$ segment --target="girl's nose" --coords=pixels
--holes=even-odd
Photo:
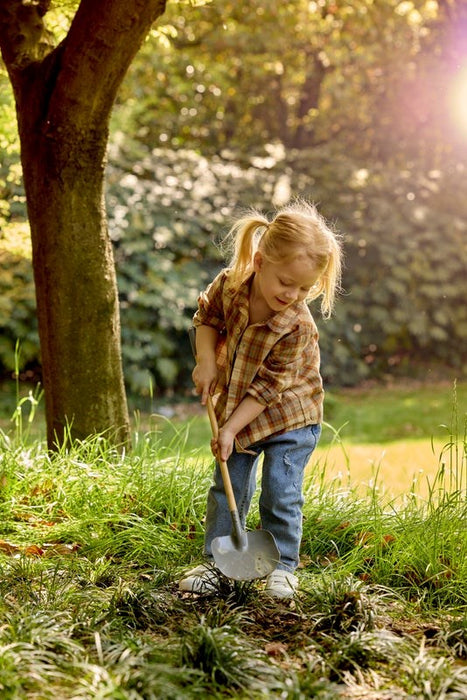
[[[290,289],[286,291],[286,296],[287,300],[292,301],[296,300],[298,298],[298,294],[297,290],[292,290]]]

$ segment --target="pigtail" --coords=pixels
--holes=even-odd
[[[239,287],[252,273],[254,269],[253,264],[254,255],[258,248],[258,244],[264,229],[268,227],[269,223],[267,218],[260,213],[254,211],[239,219],[232,227],[227,235],[225,242],[231,251],[229,282],[234,289],[238,289]]]
[[[321,278],[322,293],[321,310],[323,317],[328,318],[331,316],[336,296],[341,290],[342,262],[342,253],[341,244],[336,234],[330,232],[329,240],[330,248],[328,259],[328,263]]]

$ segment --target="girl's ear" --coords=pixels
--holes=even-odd
[[[253,267],[255,272],[258,273],[261,269],[263,262],[263,257],[260,251],[256,251],[253,258]]]

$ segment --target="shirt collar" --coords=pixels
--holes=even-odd
[[[296,324],[303,302],[297,302],[282,311],[280,311],[273,315],[265,324],[274,332],[281,333]]]

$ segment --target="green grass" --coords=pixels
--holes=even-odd
[[[462,417],[467,411],[467,381],[452,383],[423,384],[411,382],[406,383],[402,382],[385,388],[375,387],[364,389],[351,389],[328,393],[325,420],[338,430],[343,440],[353,443],[375,442],[380,443],[406,439],[415,439],[437,437],[444,438],[446,434],[446,426],[452,428],[454,416],[460,419],[460,429],[463,430]],[[332,436],[325,432],[322,440],[331,440]]]
[[[333,442],[335,430],[347,444],[382,443],[411,439],[446,438],[446,426],[452,426],[453,410],[461,417],[467,410],[467,381],[420,384],[402,381],[394,385],[352,389],[331,389],[326,393],[325,412],[325,422],[331,426],[324,429],[321,441],[323,445]],[[168,405],[161,401],[155,403],[153,413],[140,415],[138,411],[133,416],[134,430],[158,431],[164,440],[170,442],[188,422],[190,426],[187,442],[188,449],[200,447],[209,443],[210,430],[207,418],[197,402]],[[0,426],[5,432],[10,432],[20,420],[21,433],[28,430],[33,437],[41,437],[45,434],[43,408],[39,390],[35,387],[18,385],[12,380],[1,385]],[[161,414],[169,411],[170,420],[165,419]],[[22,409],[19,415],[18,406]]]
[[[457,473],[456,488],[448,488],[446,469],[441,465],[431,481],[428,496],[420,497],[414,488],[398,501],[369,486],[362,494],[346,481],[326,478],[325,465],[308,473],[299,593],[295,603],[274,602],[264,598],[261,580],[243,583],[222,579],[216,597],[181,595],[176,582],[183,570],[199,560],[202,547],[205,498],[211,479],[211,462],[206,447],[209,435],[202,417],[174,423],[154,417],[136,431],[132,453],[121,455],[98,436],[51,456],[40,441],[23,438],[17,424],[10,435],[0,432],[0,696],[6,700],[91,699],[128,700],[212,698],[282,698],[289,700],[354,698],[456,700],[467,696],[467,473],[463,432],[452,429],[452,397],[445,418],[432,415],[432,421],[444,421],[455,438],[443,456]],[[247,522],[252,529],[258,525],[257,499]],[[458,393],[456,421],[462,423]],[[32,428],[25,420],[21,430]]]
[[[364,490],[366,484],[378,482],[378,487],[396,496],[411,490],[415,481],[420,492],[426,496],[442,461],[452,477],[452,490],[456,484],[456,475],[450,464],[453,454],[450,444],[463,439],[464,421],[467,410],[467,382],[452,384],[447,382],[427,385],[411,382],[385,388],[377,387],[328,392],[325,407],[325,423],[321,440],[309,468],[325,471],[327,480],[347,477],[351,484]],[[210,427],[204,412],[197,403],[173,405],[171,422],[156,413],[141,418],[142,428],[157,431],[165,442],[176,440],[187,430],[186,445],[188,449],[198,449],[207,460],[209,456]]]

